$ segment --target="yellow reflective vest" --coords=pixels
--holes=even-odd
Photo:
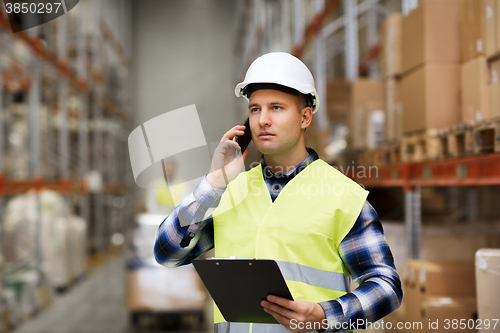
[[[271,259],[276,260],[294,299],[299,299],[317,303],[335,299],[349,292],[350,275],[340,257],[338,249],[340,243],[351,229],[360,213],[368,194],[362,187],[322,160],[318,159],[309,165],[291,180],[282,190],[273,203],[264,180],[261,164],[242,174],[229,184],[213,214],[215,249],[215,257],[252,257],[258,259]],[[215,333],[231,333],[288,332],[283,326],[276,324],[263,324],[227,323],[218,309],[214,304]]]
[[[171,207],[175,208],[175,202],[182,202],[182,196],[184,191],[183,182],[182,180],[176,179],[168,188],[164,179],[155,179],[154,184],[156,201],[157,205],[162,206]]]

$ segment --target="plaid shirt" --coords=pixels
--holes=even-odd
[[[349,329],[366,329],[366,322],[372,323],[384,317],[399,307],[402,299],[401,280],[395,268],[392,254],[384,236],[382,226],[373,207],[366,201],[358,218],[353,227],[338,247],[344,264],[354,280],[360,284],[358,288],[337,299],[319,303],[322,307],[329,323],[344,323],[344,328],[350,325]],[[161,224],[157,233],[154,249],[156,260],[161,264],[168,267],[174,267],[190,263],[195,258],[214,247],[213,221],[210,214],[217,206],[224,190],[215,189],[204,179]],[[266,184],[273,201],[277,198],[282,188],[301,171],[319,157],[312,148],[307,148],[309,155],[306,159],[292,170],[277,176],[266,166],[262,155],[261,163]],[[189,245],[183,248],[179,244],[190,232],[193,237]],[[339,331],[333,327],[331,331]]]

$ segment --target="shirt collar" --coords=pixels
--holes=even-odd
[[[281,177],[292,178],[299,173],[304,169],[310,164],[315,161],[319,158],[316,152],[311,147],[306,147],[306,149],[309,154],[304,161],[303,161],[291,170],[278,176]],[[262,155],[260,159],[261,166],[263,171],[264,179],[273,178],[277,177],[266,165],[264,159],[264,155]]]

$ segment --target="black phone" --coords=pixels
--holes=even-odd
[[[250,127],[249,123],[249,119],[248,118],[244,124],[245,127],[244,134],[236,137],[237,142],[241,148],[241,152],[243,153],[248,146],[250,142],[252,139]]]

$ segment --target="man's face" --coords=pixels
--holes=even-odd
[[[300,138],[302,117],[297,105],[297,96],[285,93],[280,91],[268,89],[254,91],[250,96],[249,101],[249,121],[252,134],[252,139],[257,149],[264,154],[272,154],[281,153],[291,149],[297,145]]]
[[[171,161],[167,161],[165,165],[165,170],[167,175],[170,175],[175,176],[176,171],[176,167],[174,163]]]

